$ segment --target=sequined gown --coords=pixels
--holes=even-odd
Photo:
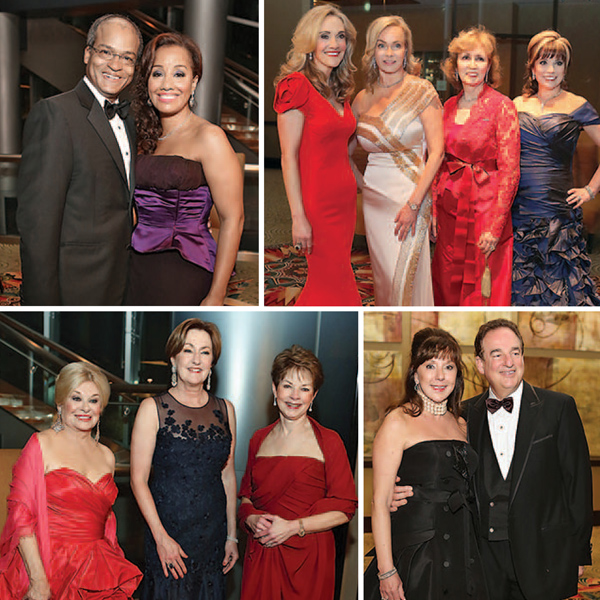
[[[488,600],[483,569],[477,543],[478,518],[472,483],[473,474],[477,466],[477,453],[465,442],[454,440],[432,440],[415,444],[404,452],[398,473],[403,485],[412,485],[414,493],[406,505],[391,514],[392,551],[394,562],[402,582],[407,600]],[[381,600],[376,557],[366,570],[364,578],[364,600]]]
[[[150,155],[138,155],[136,162],[136,186],[134,197],[137,223],[132,235],[132,254],[130,263],[126,305],[198,305],[209,292],[216,259],[217,244],[208,229],[208,221],[213,202],[201,163],[178,156]]]
[[[444,119],[445,157],[434,186],[434,199],[437,218],[437,241],[432,263],[434,298],[436,306],[503,306],[510,305],[512,261],[512,229],[510,210],[519,180],[519,126],[516,110],[511,100],[485,84],[464,125],[455,123],[458,101],[463,93],[449,99],[444,106]],[[489,232],[498,239],[497,246],[487,261],[491,277],[491,294],[488,299],[482,293],[482,281],[486,265],[485,256],[476,246],[483,232]]]
[[[232,440],[225,401],[210,395],[208,403],[199,409],[182,405],[168,392],[155,399],[159,417],[159,428],[153,460],[153,474],[150,487],[160,519],[168,534],[179,543],[188,556],[184,561],[188,572],[182,579],[165,578],[152,535],[147,527],[145,542],[146,565],[141,600],[225,600],[225,578],[222,569],[227,531],[226,508],[226,496],[220,474],[228,459]]]
[[[590,103],[586,102],[570,114],[554,113],[541,115],[537,117],[526,112],[519,112],[521,132],[521,179],[512,211],[514,238],[514,254],[512,304],[519,306],[547,306],[554,305],[569,306],[600,305],[600,298],[590,277],[591,263],[586,250],[581,208],[573,209],[566,201],[568,190],[573,187],[572,160],[582,127],[600,124],[600,117]]]
[[[431,214],[431,197],[428,193],[422,203],[417,220],[415,236],[409,235],[402,243],[394,233],[396,216],[409,199],[418,182],[424,166],[426,146],[423,127],[419,116],[439,95],[427,80],[407,76],[398,92],[381,113],[377,115],[366,113],[360,116],[357,128],[357,139],[362,148],[369,153],[367,167],[364,174],[363,207],[366,232],[373,273],[376,305],[385,306],[403,305],[422,306],[433,306],[429,243],[429,229]]]
[[[336,110],[313,86],[303,74],[296,72],[282,79],[277,86],[274,108],[276,112],[283,113],[289,110],[300,110],[305,117],[298,157],[303,206],[313,234],[313,251],[307,256],[308,272],[306,283],[296,302],[296,306],[348,305],[361,306],[361,301],[351,264],[351,251],[356,219],[356,181],[349,162],[348,143],[355,130],[356,122],[350,106],[346,101],[341,116]]]

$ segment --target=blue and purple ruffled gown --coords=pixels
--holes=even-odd
[[[582,127],[600,124],[600,117],[590,103],[586,102],[570,114],[552,113],[535,116],[525,112],[519,112],[521,135],[521,177],[517,194],[512,207],[512,218],[514,234],[513,261],[512,305],[520,306],[547,306],[554,305],[571,306],[600,305],[600,300],[590,276],[591,263],[586,250],[581,208],[573,209],[566,201],[569,189],[573,188],[572,160]]]

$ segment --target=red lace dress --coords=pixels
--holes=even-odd
[[[517,113],[512,100],[485,85],[466,122],[461,125],[455,123],[457,104],[462,93],[449,99],[444,107],[445,158],[434,185],[435,211],[437,218],[437,241],[432,264],[433,291],[435,306],[510,306],[511,293],[513,236],[510,212],[519,179],[520,136]],[[491,297],[485,298],[482,294],[481,284],[486,264],[485,256],[476,246],[483,232],[489,232],[500,240],[487,261],[491,276]]]
[[[304,125],[298,157],[304,210],[312,228],[313,238],[313,251],[307,256],[308,272],[306,283],[296,303],[297,306],[348,305],[362,305],[351,265],[351,250],[356,219],[356,182],[349,162],[348,143],[356,128],[356,121],[348,102],[344,104],[343,116],[317,91],[303,74],[296,72],[280,81],[277,87],[274,108],[279,114],[296,108],[304,114]]]
[[[18,547],[20,537],[35,534],[47,577],[51,588],[52,600],[130,600],[142,577],[140,571],[125,558],[116,538],[116,522],[112,507],[118,492],[112,476],[108,473],[95,483],[79,473],[67,468],[56,469],[44,475],[43,461],[39,443],[35,434],[25,447],[14,468],[8,504],[7,521],[0,540],[0,599],[5,600],[22,600],[28,588],[29,580]]]

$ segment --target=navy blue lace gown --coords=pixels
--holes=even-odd
[[[153,460],[153,474],[150,487],[161,521],[169,535],[179,543],[188,556],[185,560],[187,574],[181,579],[165,578],[152,535],[147,527],[145,541],[146,566],[143,582],[141,600],[223,600],[225,596],[225,578],[222,569],[227,531],[226,510],[226,496],[221,478],[221,472],[227,461],[232,440],[225,401],[209,394],[208,404],[200,408],[193,408],[182,405],[168,392],[155,399],[159,417],[159,428]]]
[[[517,194],[513,204],[512,217],[514,235],[513,260],[512,304],[519,306],[547,306],[556,305],[569,306],[600,305],[600,301],[590,276],[591,263],[586,251],[581,208],[573,209],[566,201],[569,189],[573,187],[572,172],[572,160],[581,130],[584,126],[600,124],[600,118],[590,103],[586,102],[570,114],[557,113],[545,114],[537,117],[525,112],[518,113],[521,131],[521,177]]]
[[[407,600],[487,600],[488,596],[478,546],[478,522],[476,502],[472,486],[472,478],[478,462],[477,454],[468,443],[456,440],[431,440],[418,443],[405,450],[398,472],[403,485],[412,485],[414,494],[406,505],[391,514],[392,554]],[[364,600],[380,600],[377,559],[374,559],[366,570],[364,578]]]

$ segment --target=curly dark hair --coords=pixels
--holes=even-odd
[[[458,419],[460,413],[459,406],[464,389],[464,367],[460,345],[452,335],[443,329],[435,328],[424,328],[414,335],[411,347],[411,355],[409,368],[405,380],[405,395],[396,405],[389,408],[403,407],[404,412],[414,417],[420,416],[423,409],[423,402],[415,388],[415,373],[422,364],[434,358],[446,358],[454,363],[457,370],[455,387],[448,398],[447,409]]]
[[[156,149],[158,139],[162,133],[162,127],[159,114],[149,101],[148,88],[148,82],[158,49],[167,46],[180,46],[188,51],[192,60],[193,74],[200,81],[202,74],[202,55],[196,43],[189,37],[183,34],[173,32],[160,34],[151,40],[145,48],[140,61],[135,86],[135,97],[133,103],[136,116],[138,154],[153,154]]]

